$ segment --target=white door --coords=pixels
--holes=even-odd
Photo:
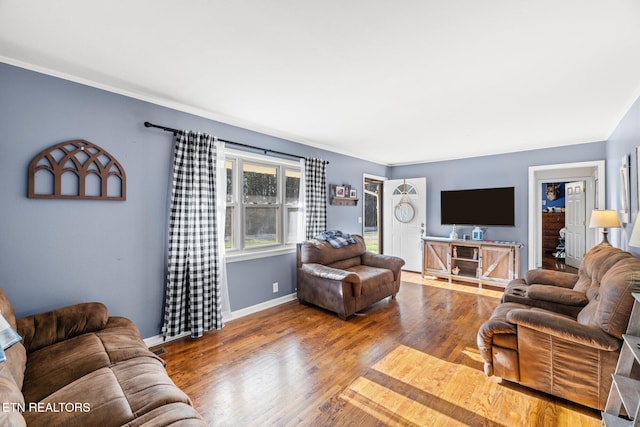
[[[414,178],[403,180],[386,180],[383,185],[383,203],[384,207],[383,224],[383,254],[399,256],[405,260],[404,270],[419,272],[422,270],[422,238],[426,229],[426,178]]]
[[[586,251],[585,243],[586,231],[586,206],[585,181],[578,181],[565,184],[565,195],[566,199],[565,210],[565,226],[566,230],[565,237],[565,263],[573,267],[578,268]]]

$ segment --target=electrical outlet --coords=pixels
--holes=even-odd
[[[278,286],[279,286],[278,282],[274,282],[272,286],[273,288],[273,293],[277,293],[278,291]]]

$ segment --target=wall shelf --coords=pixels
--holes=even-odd
[[[331,205],[346,206],[356,206],[358,202],[359,198],[357,196],[357,190],[348,184],[339,185],[331,184],[329,187],[329,199]]]
[[[356,206],[358,202],[359,199],[357,198],[335,197],[331,197],[330,202],[331,205],[348,206]]]

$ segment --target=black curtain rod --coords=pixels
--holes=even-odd
[[[299,159],[306,158],[303,156],[296,155],[294,154],[286,153],[274,150],[262,148],[250,145],[227,140],[218,139],[226,144],[230,144],[250,149],[263,151],[265,154],[270,153],[287,156],[294,157]],[[165,131],[174,133],[175,136],[180,130],[168,127],[153,124],[145,120],[144,125],[146,127],[151,127],[161,129]]]

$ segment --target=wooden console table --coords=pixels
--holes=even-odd
[[[455,280],[477,283],[481,288],[483,284],[501,287],[505,287],[507,283],[518,277],[520,266],[520,249],[522,244],[515,242],[457,240],[435,237],[424,237],[423,242],[423,277],[430,275],[448,279],[450,283]]]

